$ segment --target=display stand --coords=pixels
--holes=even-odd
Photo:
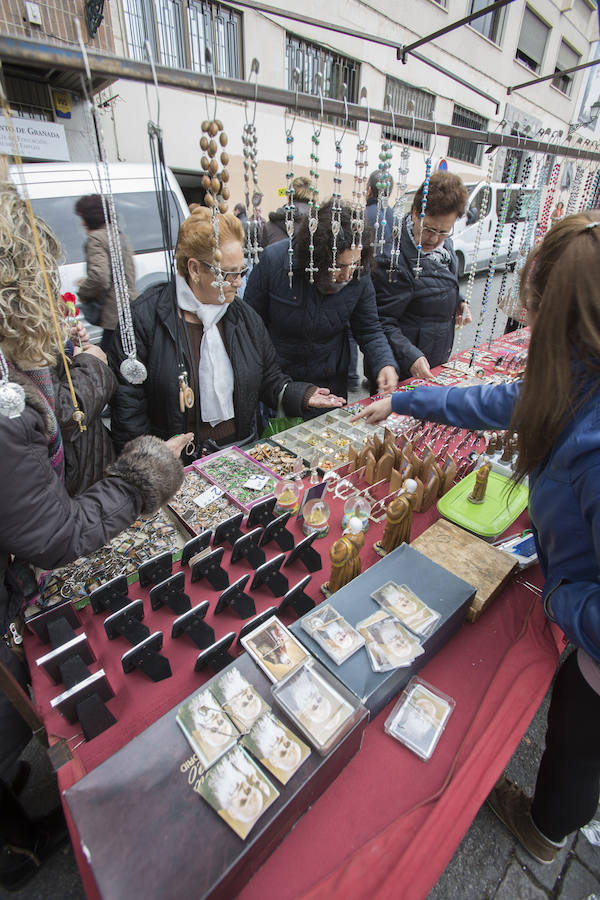
[[[191,558],[209,547],[213,532],[209,529],[202,532],[187,542],[183,548],[180,562],[182,567],[189,564]]]
[[[222,638],[211,645],[197,656],[194,668],[196,672],[201,671],[203,668],[208,667],[217,672],[234,661],[234,657],[228,652],[235,638],[235,632],[230,632]]]
[[[322,569],[322,561],[321,556],[317,550],[312,546],[317,537],[316,532],[309,535],[299,542],[291,551],[283,564],[284,568],[293,564],[296,560],[300,560],[307,570],[312,573]]]
[[[221,567],[221,563],[223,559],[224,551],[224,547],[218,547],[215,550],[195,561],[191,560],[191,582],[193,583],[203,578],[207,580],[215,590],[222,590],[229,585],[229,577],[227,571]]]
[[[269,522],[276,518],[274,511],[276,500],[275,496],[254,505],[250,510],[246,524],[249,529],[258,526],[266,527]]]
[[[257,528],[243,535],[236,540],[232,548],[230,562],[233,564],[245,558],[253,569],[257,569],[264,564],[266,560],[266,556],[264,551],[260,549],[259,545],[262,533],[261,528]]]
[[[258,568],[254,575],[251,587],[253,591],[259,588],[264,584],[275,597],[282,596],[289,588],[289,584],[288,580],[280,571],[281,566],[285,558],[285,554],[280,554]]]
[[[175,619],[172,626],[171,635],[173,639],[179,638],[183,635],[187,635],[194,644],[200,649],[204,649],[212,644],[215,639],[215,633],[213,628],[207,624],[204,620],[209,607],[209,602],[205,601],[182,615]]]
[[[281,550],[288,551],[294,547],[294,536],[286,527],[292,514],[289,511],[284,513],[266,525],[263,532],[260,542],[261,547],[268,545],[271,541],[275,541]]]
[[[144,587],[163,581],[171,575],[173,558],[171,551],[165,551],[139,566],[138,570],[139,582]]]
[[[90,595],[90,600],[94,614],[108,611],[115,612],[124,606],[129,602],[128,593],[128,584],[126,575],[121,575],[114,578],[92,591]]]
[[[161,606],[166,605],[177,615],[181,615],[190,609],[191,605],[191,601],[189,596],[185,591],[185,573],[182,571],[173,575],[154,587],[150,591],[150,602],[153,610],[159,609]]]
[[[248,582],[250,575],[246,574],[223,592],[220,596],[214,611],[214,615],[219,615],[229,606],[240,618],[245,619],[257,614],[254,600],[250,595],[245,593],[245,588]]]
[[[124,674],[130,674],[137,668],[155,683],[173,675],[168,659],[160,655],[163,643],[163,632],[156,632],[122,655],[121,661]]]
[[[233,516],[216,526],[214,534],[213,545],[228,543],[232,546],[243,534],[241,527],[243,519],[243,512]]]
[[[316,603],[305,592],[305,588],[310,583],[312,576],[307,575],[284,595],[279,605],[277,612],[280,614],[289,608],[293,609],[297,616],[300,617],[316,607]]]
[[[136,645],[148,638],[150,634],[149,628],[142,624],[144,614],[143,601],[139,598],[105,619],[104,624],[105,631],[108,639],[112,640],[121,635],[132,645]]]

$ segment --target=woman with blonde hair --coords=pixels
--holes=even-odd
[[[518,433],[517,481],[529,475],[529,510],[544,578],[543,601],[546,616],[559,625],[576,650],[565,659],[555,680],[548,716],[547,739],[532,800],[503,774],[487,800],[495,813],[537,861],[550,864],[564,844],[568,834],[587,823],[596,812],[600,786],[600,532],[600,293],[600,217],[596,211],[572,215],[555,224],[529,256],[520,278],[532,330],[526,370],[523,382],[484,387],[419,389],[379,401],[366,408],[360,415],[373,424],[393,412],[469,428],[507,428]]]
[[[141,385],[126,384],[118,372],[124,353],[116,340],[109,351],[109,363],[120,381],[112,406],[112,432],[117,448],[136,435],[152,434],[165,438],[184,431],[194,431],[196,447],[188,449],[188,457],[199,456],[203,448],[242,442],[257,435],[257,410],[259,399],[272,408],[282,407],[286,414],[297,416],[308,410],[343,405],[343,400],[326,389],[302,382],[295,382],[281,371],[273,345],[260,316],[235,296],[246,270],[243,254],[243,229],[237,217],[229,213],[218,216],[219,248],[216,252],[209,209],[197,206],[181,226],[176,253],[177,271],[175,289],[168,283],[150,287],[132,305],[138,357],[148,369],[148,379]],[[225,302],[221,303],[215,281],[216,270],[212,259],[219,252]]]
[[[95,551],[143,513],[155,512],[178,488],[184,475],[178,458],[184,438],[169,446],[150,436],[131,443],[99,480],[73,499],[65,487],[65,454],[53,384],[53,371],[68,333],[60,295],[57,263],[61,246],[42,219],[34,219],[13,185],[0,181],[0,351],[9,375],[0,379],[0,481],[3,490],[0,523],[0,610],[2,685],[8,681],[7,671],[23,688],[28,682],[27,670],[10,641],[17,632],[24,601],[22,585],[24,571],[35,581],[26,564],[49,570]],[[46,823],[31,821],[23,812],[10,788],[19,754],[32,735],[0,687],[0,885],[12,889],[34,873],[53,843]],[[50,291],[49,297],[35,244],[36,231]],[[11,408],[5,401],[11,397],[17,401]],[[92,354],[93,364],[104,365]]]

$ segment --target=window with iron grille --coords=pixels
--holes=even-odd
[[[435,95],[415,87],[397,79],[387,76],[385,93],[390,99],[391,107],[396,114],[418,118],[433,120],[435,107]],[[383,133],[386,139],[405,142],[412,146],[429,150],[431,143],[431,135],[422,131],[402,128],[384,128]],[[411,101],[413,106],[409,108]]]
[[[171,67],[185,67],[185,58],[181,16],[182,12],[181,0],[123,0],[123,7],[129,55],[137,60],[147,62],[145,42],[149,41],[156,63]]]
[[[289,90],[296,90],[293,74],[295,69],[299,69],[298,91],[318,96],[319,90],[316,76],[320,71],[323,75],[322,93],[324,98],[344,100],[344,83],[347,87],[346,97],[349,103],[358,103],[360,72],[360,63],[353,59],[346,57],[318,44],[306,41],[288,32],[286,39],[286,79]],[[323,121],[341,125],[343,120],[327,115]],[[350,120],[350,127],[356,127],[356,123]],[[308,113],[312,117],[316,117],[316,113]]]
[[[560,47],[555,69],[556,77],[552,80],[552,84],[562,92],[568,96],[571,94],[575,73],[564,74],[563,70],[568,69],[579,64],[581,60],[581,55],[572,48],[563,40]]]
[[[491,41],[499,45],[501,42],[505,17],[505,7],[493,11],[472,21],[470,25]],[[469,8],[469,14],[472,14],[490,5],[489,0],[471,0]]]
[[[207,0],[191,0],[188,9],[188,22],[191,51],[191,66],[194,71],[206,73],[212,71],[207,61],[206,49],[208,49],[210,59],[214,60],[215,74],[223,77],[242,78],[242,17],[240,13],[216,3],[207,2]]]
[[[448,156],[465,162],[480,165],[483,152],[483,145],[467,139],[451,137],[448,146]],[[469,110],[455,104],[452,119],[452,125],[480,131],[487,131],[488,125],[488,120]]]

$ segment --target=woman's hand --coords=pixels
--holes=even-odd
[[[360,419],[365,419],[368,424],[375,425],[388,417],[392,411],[392,406],[391,397],[385,397],[366,406],[360,413],[353,417],[350,421],[354,422]]]
[[[399,379],[396,370],[393,366],[389,365],[382,368],[378,374],[377,379],[378,391],[381,393],[385,393],[392,392],[397,386]]]
[[[463,326],[469,324],[472,320],[472,318],[469,304],[465,300],[464,302],[459,303],[457,312],[456,321],[456,326]]]
[[[316,391],[310,397],[307,402],[307,406],[313,408],[321,408],[340,407],[346,405],[346,400],[343,398],[332,394],[329,389],[318,387]]]
[[[174,436],[166,441],[165,442],[166,446],[174,453],[178,459],[188,443],[194,439],[194,432],[189,432],[184,434]]]
[[[434,379],[428,362],[425,356],[418,357],[408,370],[412,376],[425,380],[432,380]]]
[[[89,344],[80,351],[78,347],[74,353],[79,354],[84,353],[95,357],[101,361],[105,365],[107,365],[107,357],[104,351],[97,345]]]

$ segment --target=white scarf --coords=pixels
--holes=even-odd
[[[233,401],[234,379],[232,366],[216,323],[227,313],[228,304],[218,305],[201,303],[195,296],[183,277],[176,275],[177,300],[179,308],[193,313],[202,322],[204,329],[200,349],[200,359],[198,372],[202,421],[209,423],[213,427],[221,422],[234,418],[234,406]]]

